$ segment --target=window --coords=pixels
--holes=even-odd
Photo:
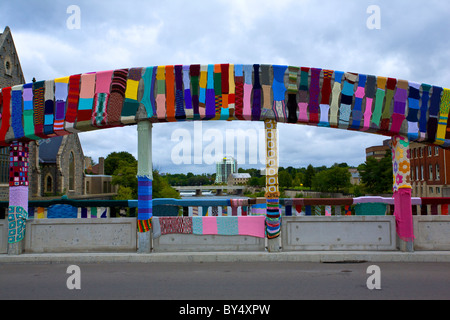
[[[433,188],[431,187],[429,187],[429,193],[432,194],[433,194]]]
[[[421,180],[424,180],[424,168],[422,164],[420,168],[421,170]]]
[[[436,194],[440,194],[441,190],[440,192],[440,187],[436,187]]]
[[[75,191],[75,169],[74,156],[73,152],[70,152],[69,157],[69,190],[73,191],[74,189]]]
[[[419,156],[422,157],[423,157],[423,148],[421,148],[423,147],[419,148]]]
[[[436,180],[440,180],[440,171],[439,164],[436,164],[435,166],[435,170]]]
[[[49,174],[48,174],[45,179],[45,192],[48,193],[53,193],[53,180],[51,175]]]
[[[433,180],[433,165],[429,165],[429,180]]]
[[[438,156],[439,154],[439,147],[435,147],[435,156]]]
[[[428,156],[431,156],[432,154],[432,148],[430,145],[428,148]]]
[[[415,168],[415,177],[417,181],[420,180],[419,173],[419,168],[417,165]]]

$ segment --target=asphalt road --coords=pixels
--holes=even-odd
[[[0,300],[74,300],[78,299],[97,300],[176,300],[180,303],[184,300],[222,300],[262,301],[273,300],[401,300],[450,300],[450,263],[378,263],[380,289],[368,289],[367,279],[375,274],[366,270],[375,263],[300,263],[296,262],[218,263],[159,263],[133,263],[79,264],[79,272],[68,271],[69,264],[0,264]],[[68,285],[76,288],[69,290]]]

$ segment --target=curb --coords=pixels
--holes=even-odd
[[[136,253],[52,253],[11,255],[5,254],[0,255],[0,264],[5,263],[16,263],[20,264],[27,263],[156,263],[160,262],[171,263],[187,263],[192,262],[196,263],[215,262],[298,262],[343,263],[380,262],[450,262],[450,251],[399,252],[395,251],[378,252],[356,251],[352,252],[346,251],[313,251],[309,252],[278,252],[274,253],[262,252],[189,252],[152,253],[148,254]]]

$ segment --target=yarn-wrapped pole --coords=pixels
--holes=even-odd
[[[402,251],[413,251],[414,232],[411,199],[410,159],[409,141],[408,138],[396,135],[392,137],[391,143],[393,170],[393,185],[394,211],[397,233],[400,240],[400,246]]]
[[[269,241],[269,251],[278,251],[280,247],[279,241],[281,220],[279,205],[279,199],[278,170],[278,159],[277,136],[277,122],[273,119],[267,119],[263,122],[265,123],[266,145],[266,189],[265,193],[266,203],[266,234]],[[272,242],[271,239],[275,239]]]
[[[9,189],[8,227],[8,254],[16,255],[21,254],[24,248],[23,241],[25,237],[26,221],[28,218],[28,188],[29,184],[28,179],[28,162],[29,154],[28,143],[15,141],[9,146],[10,156]]]
[[[152,212],[152,182],[153,178],[152,169],[152,123],[149,121],[140,121],[137,126],[138,134],[138,169],[137,173],[138,183],[138,221],[137,219],[139,240],[138,241],[138,253],[149,253],[151,248],[150,243],[151,239],[150,235]]]

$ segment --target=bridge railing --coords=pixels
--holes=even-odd
[[[392,197],[361,197],[357,198],[289,198],[279,199],[281,216],[334,216],[357,215],[392,215],[394,211],[394,201]],[[103,218],[128,216],[137,217],[138,200],[77,200],[64,198],[59,199],[32,201],[28,202],[30,218]],[[190,199],[175,199],[169,198],[153,200],[153,215],[158,216],[204,216],[261,215],[265,215],[265,198],[233,199],[228,198],[218,199],[199,199],[194,197]],[[436,198],[424,197],[422,198],[412,198],[412,209],[413,215],[449,215],[450,198]],[[7,212],[8,202],[3,200],[0,204],[0,219],[4,218]]]

